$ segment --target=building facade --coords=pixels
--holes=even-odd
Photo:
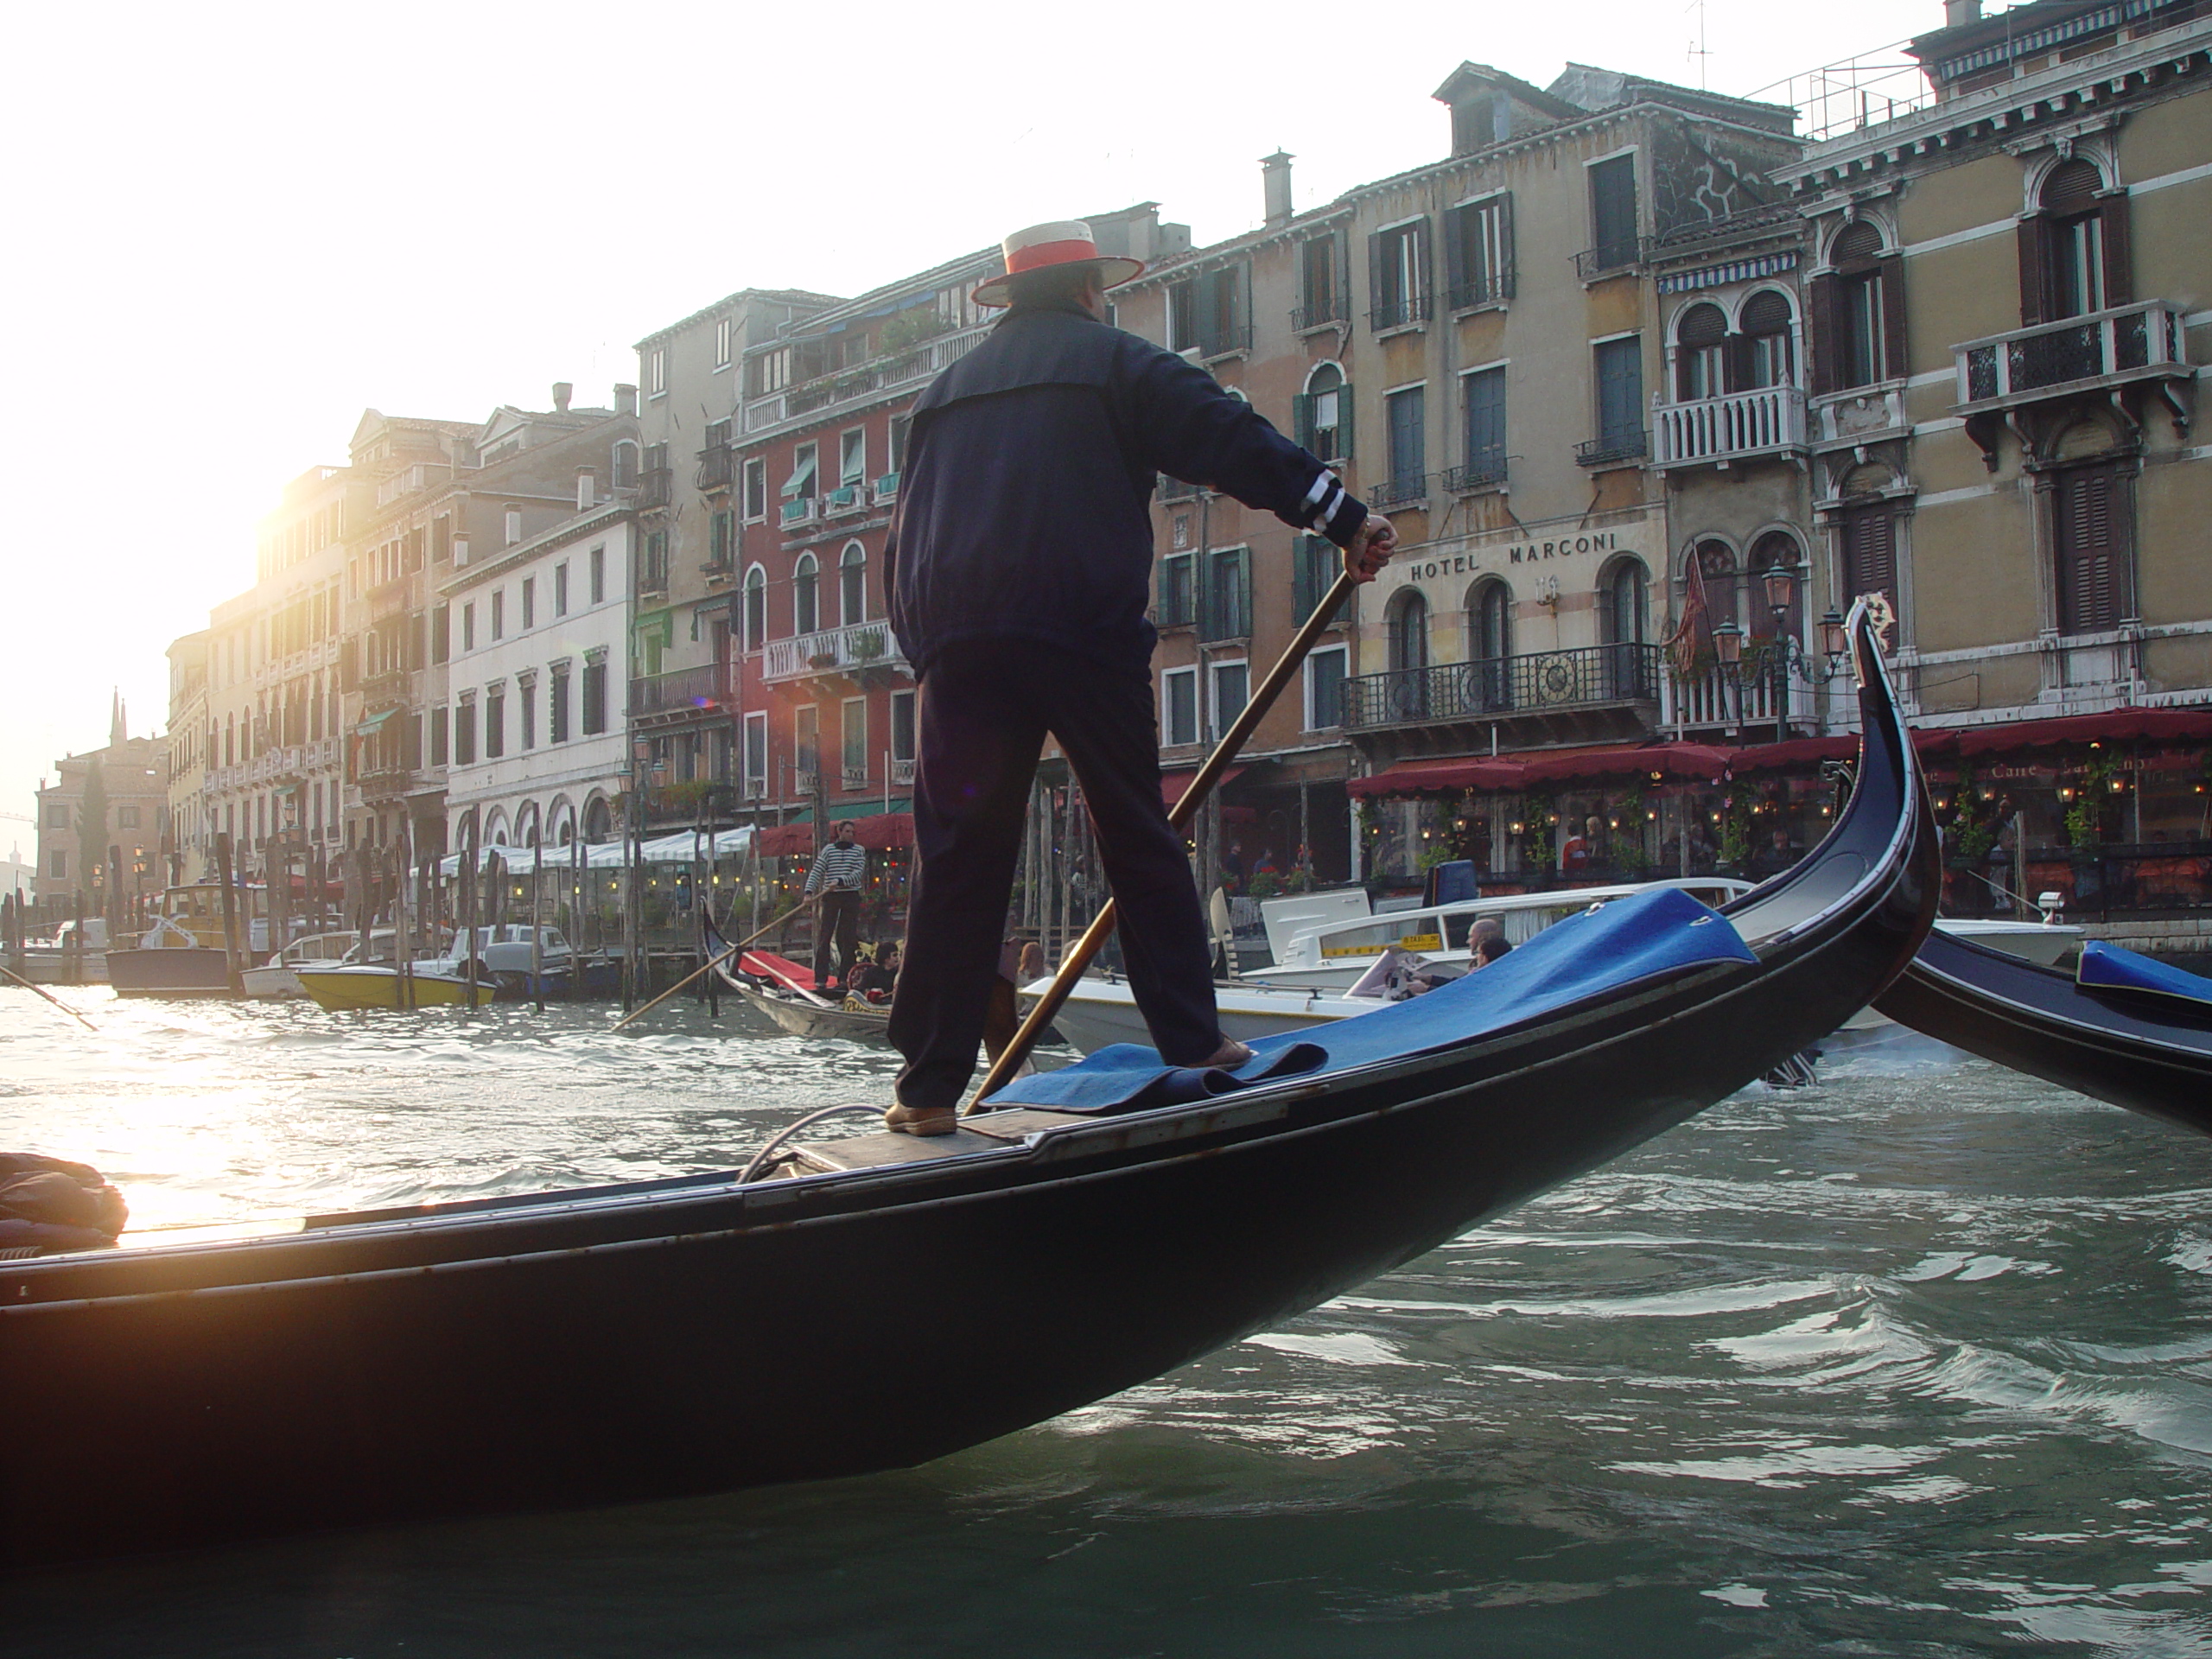
[[[105,917],[114,927],[139,910],[148,894],[157,894],[165,881],[160,865],[161,830],[168,806],[161,739],[130,736],[120,698],[113,705],[109,742],[100,748],[58,759],[52,782],[42,781],[37,791],[38,870],[34,897],[48,918],[60,918],[80,902],[86,915]]]
[[[209,716],[207,676],[210,633],[204,630],[175,639],[166,651],[169,666],[168,739],[165,760],[166,804],[162,844],[164,872],[170,886],[213,880],[215,868],[207,785],[209,749],[213,727]]]

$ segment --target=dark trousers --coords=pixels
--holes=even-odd
[[[817,986],[825,983],[830,964],[833,941],[836,948],[836,980],[842,985],[849,979],[856,954],[857,920],[861,894],[857,892],[824,888],[817,896],[815,919],[816,939],[813,967]]]
[[[1119,918],[1119,931],[1133,994],[1159,1050],[1170,1065],[1198,1065],[1211,1057],[1220,1041],[1205,928],[1183,842],[1168,823],[1161,793],[1148,664],[1110,667],[1030,641],[999,640],[951,648],[927,670],[918,696],[914,822],[918,863],[910,897],[908,938],[888,1033],[906,1061],[896,1084],[899,1102],[926,1111],[957,1106],[972,1072],[1000,952],[1029,792],[1046,733],[1058,740],[1087,798]]]

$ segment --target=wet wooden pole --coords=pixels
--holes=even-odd
[[[227,979],[232,995],[242,992],[236,890],[233,882],[232,848],[228,832],[218,832],[214,842],[221,896]]]

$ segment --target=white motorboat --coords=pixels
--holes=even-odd
[[[301,967],[335,965],[352,953],[360,939],[357,931],[317,933],[294,941],[261,964],[244,970],[241,976],[244,995],[254,998],[296,998],[308,995],[296,971]]]
[[[1730,877],[1669,878],[1648,883],[1603,886],[1484,898],[1369,914],[1363,893],[1351,888],[1322,895],[1303,895],[1294,903],[1308,912],[1318,899],[1334,899],[1339,918],[1313,922],[1271,900],[1262,904],[1274,963],[1243,976],[1249,983],[1339,993],[1357,982],[1390,948],[1413,952],[1456,974],[1470,965],[1469,938],[1477,920],[1496,918],[1509,945],[1521,944],[1555,923],[1591,906],[1654,887],[1678,888],[1716,909],[1751,888],[1752,884]]]

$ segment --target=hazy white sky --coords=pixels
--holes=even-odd
[[[0,814],[25,814],[54,756],[105,742],[111,686],[123,689],[137,732],[166,724],[166,644],[251,582],[255,524],[286,480],[312,464],[339,461],[362,409],[477,420],[501,402],[544,406],[553,380],[573,380],[582,404],[635,377],[631,341],[737,288],[761,284],[853,294],[1041,220],[1151,199],[1205,243],[1259,222],[1261,155],[1290,150],[1299,208],[1445,153],[1448,120],[1429,93],[1462,59],[1488,62],[1542,85],[1571,59],[1740,93],[1941,25],[1942,0],[1865,0],[1844,11],[1763,0],[1586,0],[1570,7],[1447,3],[985,7],[547,3],[154,6],[130,0],[107,7],[36,6],[12,15],[0,86],[0,139],[10,161],[0,276],[0,425],[15,478],[0,652]],[[0,815],[0,847],[35,842],[29,824]]]

